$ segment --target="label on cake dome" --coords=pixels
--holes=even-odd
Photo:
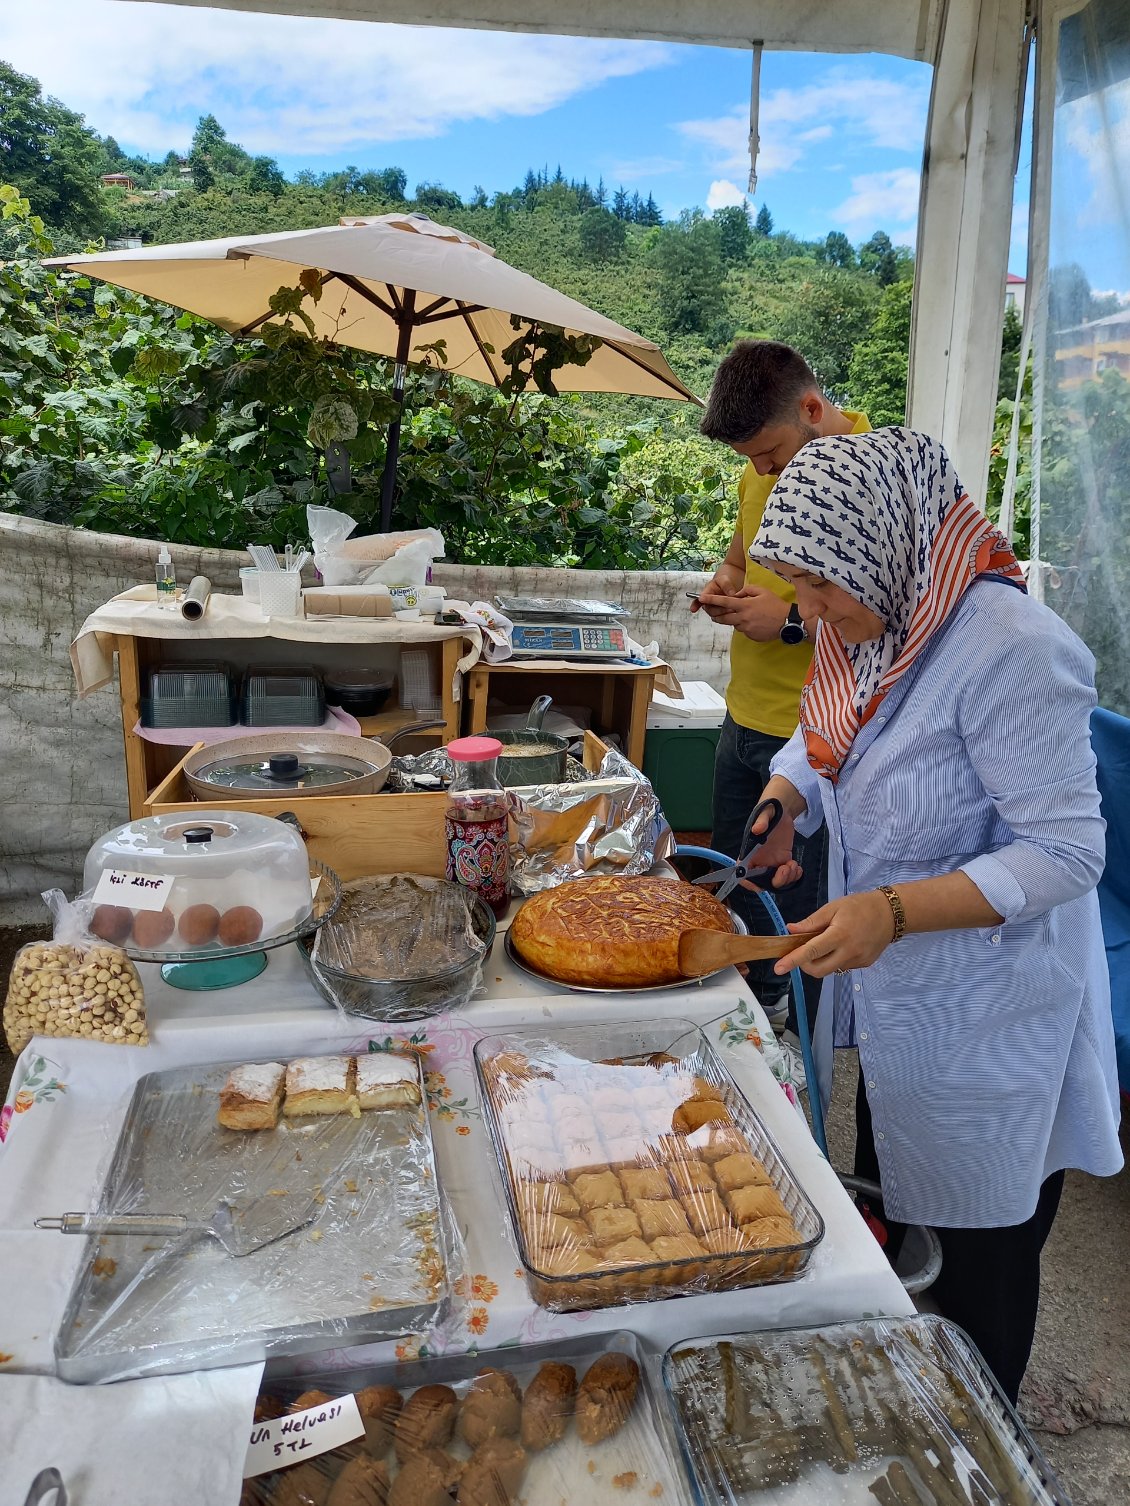
[[[104,869],[101,873],[92,895],[93,902],[97,904],[109,903],[138,911],[160,911],[164,909],[169,892],[175,880],[173,876],[137,873],[113,869]]]

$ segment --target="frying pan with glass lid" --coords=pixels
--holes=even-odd
[[[406,725],[390,735],[386,741],[337,733],[299,732],[256,734],[201,748],[185,758],[184,773],[194,797],[213,804],[221,797],[226,801],[291,797],[374,794],[381,790],[387,779],[392,756],[389,746],[401,737],[444,725],[443,721],[427,720]]]

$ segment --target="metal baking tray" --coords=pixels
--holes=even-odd
[[[517,1029],[481,1038],[475,1045],[474,1056],[483,1115],[493,1145],[517,1249],[534,1302],[555,1311],[588,1309],[794,1280],[803,1274],[825,1232],[822,1216],[803,1190],[763,1123],[737,1088],[699,1027],[687,1020],[667,1019],[661,1021]],[[605,1074],[613,1088],[619,1086],[619,1069],[605,1065],[609,1057],[627,1066],[641,1064],[658,1052],[678,1059],[683,1068],[717,1086],[734,1123],[766,1170],[801,1238],[799,1242],[750,1252],[697,1255],[686,1258],[601,1268],[596,1274],[555,1274],[537,1265],[518,1206],[517,1150],[510,1132],[524,1121],[520,1105],[507,1115],[492,1082],[488,1064],[502,1053],[517,1053],[559,1081],[583,1082],[589,1095],[600,1091]],[[647,1136],[670,1133],[670,1121],[643,1124]],[[583,1159],[604,1164],[604,1152]],[[635,1165],[656,1164],[644,1156],[636,1157]]]
[[[705,974],[661,984],[628,986],[619,985],[611,986],[582,985],[558,979],[534,967],[520,956],[512,941],[509,926],[505,932],[504,949],[507,959],[515,968],[540,981],[552,984],[556,989],[577,992],[605,994],[644,994],[670,991],[695,986],[730,969],[730,964]],[[731,911],[734,935],[749,935],[748,926],[742,917]]]
[[[582,1442],[571,1423],[563,1439],[528,1455],[528,1467],[517,1497],[536,1506],[584,1502],[586,1506],[624,1506],[624,1502],[690,1506],[691,1497],[671,1424],[661,1400],[651,1388],[648,1366],[638,1338],[630,1332],[613,1332],[415,1361],[298,1373],[283,1360],[268,1364],[261,1386],[259,1406],[272,1412],[314,1388],[334,1398],[372,1386],[394,1386],[405,1399],[424,1385],[447,1385],[462,1399],[476,1374],[486,1368],[509,1372],[524,1392],[542,1364],[550,1361],[573,1366],[578,1383],[595,1360],[610,1352],[627,1354],[641,1371],[636,1399],[625,1425],[611,1437],[591,1446]],[[247,1506],[271,1506],[286,1499],[286,1471],[244,1482]],[[328,1486],[351,1446],[314,1459],[311,1464]],[[459,1461],[467,1457],[468,1449],[457,1433],[449,1449]],[[386,1457],[394,1479],[397,1465],[390,1451],[378,1445],[377,1454]]]
[[[663,1358],[663,1383],[699,1506],[874,1506],[885,1499],[919,1503],[918,1487],[929,1501],[956,1503],[1008,1502],[1008,1506],[1069,1506],[1067,1497],[965,1333],[941,1318],[924,1316],[693,1340],[673,1346]],[[888,1473],[892,1467],[903,1492],[891,1495]]]
[[[188,1235],[161,1242],[128,1235],[91,1238],[56,1339],[57,1372],[66,1382],[89,1383],[208,1368],[396,1336],[430,1326],[447,1292],[437,1179],[420,1062],[417,1058],[422,1107],[283,1119],[276,1131],[232,1132],[217,1123],[218,1095],[234,1063],[184,1068],[146,1075],[137,1083],[95,1212],[182,1212],[205,1221],[222,1200],[264,1196],[276,1190],[314,1195],[319,1202],[314,1224],[240,1259],[228,1256],[216,1240]]]

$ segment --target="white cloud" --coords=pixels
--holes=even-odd
[[[662,44],[423,28],[97,0],[38,0],[34,6],[4,5],[0,14],[0,55],[85,116],[92,128],[151,152],[187,147],[198,116],[215,112],[232,138],[250,152],[312,156],[337,152],[353,144],[437,137],[461,121],[536,116],[603,82],[665,65],[674,53]]]
[[[1030,205],[1028,200],[1014,202],[1012,211],[1010,235],[1009,271],[1021,276],[1026,272]]]
[[[683,170],[686,164],[682,159],[662,156],[654,156],[639,159],[613,162],[606,170],[605,177],[617,183],[628,183],[670,174]]]
[[[851,180],[851,195],[829,212],[832,222],[842,226],[856,237],[866,236],[879,228],[897,226],[889,232],[894,243],[913,243],[918,210],[919,174],[916,169],[900,168],[854,176]]]
[[[707,208],[712,211],[725,207],[743,205],[747,200],[747,193],[730,180],[720,179],[711,183],[706,202]]]
[[[929,72],[924,68],[918,80],[896,80],[863,74],[851,67],[836,66],[804,87],[764,91],[760,103],[758,172],[768,175],[793,169],[809,155],[806,148],[835,136],[841,143],[920,154],[923,145],[929,92]],[[749,108],[745,102],[720,116],[680,122],[675,129],[706,149],[712,170],[734,176],[748,170]]]

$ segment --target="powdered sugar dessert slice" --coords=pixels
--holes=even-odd
[[[229,1074],[220,1094],[218,1121],[224,1127],[237,1130],[275,1129],[279,1119],[286,1069],[280,1062],[244,1064],[234,1068]]]
[[[378,1052],[356,1057],[356,1095],[362,1109],[374,1109],[418,1106],[421,1102],[417,1066],[414,1061],[386,1052]]]
[[[360,1114],[353,1088],[354,1060],[346,1055],[299,1059],[292,1062],[286,1068],[286,1094],[282,1113],[288,1118],[305,1115],[330,1115],[345,1112]]]

